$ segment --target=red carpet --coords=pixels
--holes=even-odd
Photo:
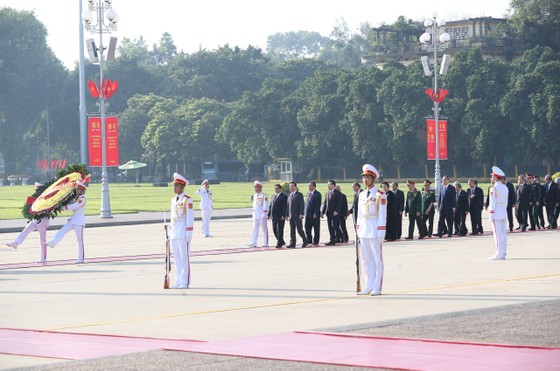
[[[395,369],[432,370],[529,370],[557,370],[560,363],[560,348],[550,348],[471,343],[448,342],[416,339],[385,338],[355,335],[308,332],[285,333],[225,341],[201,342],[182,340],[97,335],[93,334],[63,333],[9,329],[0,329],[0,353],[27,356],[33,356],[76,360],[158,349],[185,351],[255,358],[306,362],[361,367],[375,367]]]

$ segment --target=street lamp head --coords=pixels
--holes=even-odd
[[[451,38],[449,33],[445,32],[444,33],[440,35],[439,40],[442,43],[446,43],[446,42],[450,41]]]
[[[108,10],[107,11],[105,15],[107,19],[113,23],[115,23],[117,22],[119,17],[118,16],[117,12],[115,11],[112,8]]]
[[[113,0],[106,0],[104,1],[108,4],[111,4]]]
[[[438,16],[437,10],[436,12],[435,10],[432,14],[433,19],[434,18],[437,18]]]
[[[82,14],[82,18],[85,23],[89,25],[92,21],[93,19],[93,15],[90,10],[85,10]]]
[[[429,33],[425,32],[420,36],[419,41],[422,43],[427,43],[429,42],[431,37]]]
[[[444,19],[441,19],[437,21],[438,25],[442,27],[445,26],[446,22]]]
[[[430,19],[426,19],[424,22],[424,26],[427,27],[429,27],[433,25],[433,21]]]
[[[93,4],[94,2],[94,0],[88,0],[89,4]]]

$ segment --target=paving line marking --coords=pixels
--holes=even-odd
[[[45,331],[59,331],[71,329],[128,323],[158,320],[171,318],[222,313],[246,310],[278,307],[313,303],[344,300],[350,300],[363,299],[363,297],[351,296],[303,300],[298,301],[286,302],[238,307],[195,312],[180,313],[156,316],[143,317],[101,322],[89,323],[53,328]],[[381,296],[416,293],[454,288],[460,288],[478,286],[519,281],[525,281],[538,279],[542,278],[559,277],[560,273],[553,274],[512,278],[467,283],[454,285],[450,285],[399,291],[388,292]]]

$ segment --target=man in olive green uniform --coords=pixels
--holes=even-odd
[[[424,182],[424,189],[421,193],[422,203],[422,220],[428,237],[431,237],[433,233],[433,223],[435,212],[435,193],[430,190],[430,187],[432,183],[430,180],[426,179]],[[426,230],[426,222],[428,222],[428,226]]]
[[[407,181],[407,186],[409,190],[407,197],[405,208],[405,217],[408,213],[409,221],[409,231],[408,236],[404,239],[413,239],[414,231],[414,225],[416,221],[419,232],[419,239],[423,239],[426,235],[426,231],[425,226],[423,222],[421,213],[422,209],[422,198],[421,193],[417,191],[415,187],[415,183],[411,181]]]

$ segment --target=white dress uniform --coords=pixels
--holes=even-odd
[[[256,193],[252,196],[253,212],[253,224],[254,222],[252,237],[251,241],[249,245],[252,246],[256,246],[258,237],[259,229],[263,230],[262,231],[262,237],[263,247],[268,247],[268,231],[267,222],[269,205],[268,198],[267,194],[260,192],[261,193]],[[261,184],[256,182],[255,182],[255,184]]]
[[[38,222],[35,220],[30,220],[20,234],[16,238],[13,242],[5,244],[11,247],[16,248],[23,243],[29,234],[34,231],[38,231],[40,240],[41,250],[41,255],[39,263],[43,263],[46,262],[46,233],[47,229],[50,224],[50,218],[45,218]]]
[[[171,201],[171,244],[173,248],[173,255],[175,258],[175,267],[177,274],[177,278],[176,287],[184,289],[188,288],[191,282],[190,258],[192,237],[194,224],[194,218],[193,199],[182,192],[179,196],[175,196]]]
[[[210,189],[206,190],[204,186],[209,180],[204,180],[201,185],[202,187],[195,192],[201,197],[200,206],[202,221],[202,232],[204,237],[211,237],[210,230],[210,222],[213,209],[212,198],[212,192]]]
[[[506,185],[502,184],[500,181],[496,181],[489,191],[489,205],[488,209],[489,213],[489,218],[492,223],[493,236],[496,248],[496,254],[489,260],[505,260],[507,256],[507,213],[508,195],[509,191]],[[493,166],[493,174],[501,178],[506,175],[498,168]]]
[[[360,239],[362,256],[364,263],[364,268],[366,275],[366,289],[360,293],[363,294],[380,295],[382,290],[383,274],[382,242],[385,238],[387,210],[387,195],[374,186],[361,192],[359,196],[357,220],[357,235]],[[373,166],[369,165],[364,165],[364,173],[373,175],[377,178],[379,174]]]
[[[78,196],[74,202],[66,206],[63,210],[72,210],[73,214],[67,221],[65,225],[57,232],[52,240],[46,243],[49,247],[55,247],[64,236],[68,232],[73,229],[75,233],[77,241],[78,254],[77,263],[83,263],[84,259],[84,248],[83,233],[85,225],[85,211],[86,199],[85,195]]]

